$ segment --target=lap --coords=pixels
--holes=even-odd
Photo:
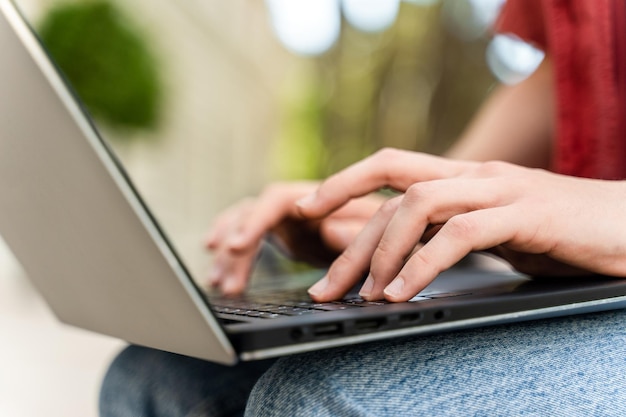
[[[329,416],[476,415],[626,415],[626,310],[506,325],[432,336],[395,340],[311,353],[281,359],[259,380],[250,398],[246,416]]]
[[[197,359],[138,346],[129,346],[118,355],[110,366],[103,382],[100,394],[100,417],[169,417],[242,416],[249,393],[257,380],[271,365],[274,361],[262,361],[240,364],[234,367],[224,366]]]
[[[129,347],[118,356],[107,373],[101,393],[101,417],[145,416],[240,416],[247,403],[247,416],[325,416],[506,415],[626,415],[626,310],[610,312],[498,326],[444,334],[409,338],[358,345],[292,356],[273,361],[243,363],[233,367],[226,367],[195,359],[135,346]]]

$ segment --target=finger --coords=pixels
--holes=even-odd
[[[268,187],[257,199],[254,204],[253,215],[248,216],[242,220],[238,227],[229,239],[228,244],[231,250],[236,251],[247,251],[252,248],[256,247],[266,233],[277,225],[286,218],[301,218],[299,211],[293,203],[315,187],[311,182],[311,184],[298,183],[289,185],[279,184]]]
[[[316,192],[298,201],[297,204],[304,216],[314,218],[323,216],[343,205],[351,199],[362,196],[387,186],[403,192],[411,185],[417,182],[455,177],[476,164],[472,162],[457,161],[420,153],[390,149],[384,149],[362,160],[330,177],[320,185]]]
[[[226,210],[216,217],[211,226],[204,240],[205,247],[211,250],[215,250],[220,244],[224,242],[226,234],[233,229],[233,223],[241,218],[241,211],[244,210],[253,203],[253,199],[249,198],[243,200]]]
[[[237,222],[233,220],[229,223],[230,229],[226,231],[226,228],[220,232],[221,238],[210,248],[213,253],[212,265],[207,278],[208,284],[214,287],[220,287],[226,278],[233,274],[233,264],[242,263],[250,263],[247,258],[254,259],[256,255],[255,251],[251,249],[244,251],[235,252],[230,250],[230,248],[226,243],[233,230],[237,227]],[[239,276],[235,280],[240,281]]]
[[[243,252],[234,253],[227,249],[223,250],[216,254],[214,261],[216,266],[220,271],[219,279],[213,282],[213,286],[218,287],[223,294],[228,295],[233,295],[240,294],[246,288],[252,267],[260,249],[260,243],[257,247]]]
[[[352,242],[331,265],[326,276],[309,289],[309,293],[314,300],[321,302],[331,301],[340,298],[357,283],[368,270],[372,255],[382,235],[389,220],[395,212],[401,201],[399,196],[386,202],[377,212]],[[364,286],[365,292],[360,295],[367,297],[367,292],[372,279],[368,278]]]
[[[236,233],[242,220],[249,217],[250,213],[254,208],[254,204],[251,204],[238,211],[238,217],[230,222],[230,229],[224,232],[224,238],[217,247],[214,252],[213,267],[210,277],[212,286],[219,288],[225,295],[234,295],[243,291],[248,281],[250,271],[255,260],[261,243],[259,241],[256,246],[251,246],[245,249],[237,251],[233,251],[229,245],[229,237]]]
[[[464,213],[485,208],[506,204],[508,200],[506,191],[501,191],[497,183],[491,180],[453,179],[426,182],[415,184],[409,188],[402,198],[401,204],[386,228],[372,257],[370,271],[375,283],[372,294],[382,298],[384,288],[393,280],[403,266],[407,258],[423,237],[428,226],[432,224],[442,224],[452,217]]]
[[[327,246],[334,251],[341,252],[345,250],[367,224],[367,220],[340,220],[328,219],[321,222],[320,227],[320,235]]]
[[[208,276],[208,281],[211,286],[222,288],[226,281],[230,281],[233,288],[238,287],[235,283],[245,283],[247,280],[247,270],[255,259],[257,246],[251,246],[243,250],[237,251],[233,251],[229,244],[232,236],[237,234],[241,224],[244,219],[248,218],[255,208],[254,200],[251,199],[226,213],[227,218],[220,223],[219,229],[216,233],[217,237],[211,248],[214,254],[212,268]]]
[[[373,193],[363,197],[351,200],[343,206],[333,212],[327,216],[337,219],[363,219],[368,220],[376,213],[383,203],[389,199],[390,197]]]
[[[472,251],[483,250],[505,243],[513,239],[518,231],[525,227],[520,221],[519,212],[508,206],[474,211],[452,217],[439,231],[434,237],[412,256],[408,260],[395,279],[385,288],[384,293],[387,300],[396,302],[409,300],[429,284],[441,272],[451,267]]]
[[[319,232],[323,242],[332,250],[338,252],[342,252],[356,237],[382,205],[390,198],[376,195],[369,195],[363,198],[352,200],[347,204],[320,221],[319,226]]]

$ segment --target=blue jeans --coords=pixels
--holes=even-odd
[[[100,407],[102,417],[223,416],[240,415],[245,410],[245,416],[500,416],[626,416],[626,310],[498,326],[431,336],[392,340],[292,356],[275,361],[244,363],[232,368],[223,367],[198,360],[138,347],[130,347],[114,361],[104,381]]]

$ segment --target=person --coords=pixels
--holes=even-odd
[[[439,274],[473,251],[491,251],[524,273],[569,275],[590,272],[626,277],[626,222],[622,221],[626,196],[626,82],[626,5],[618,0],[594,1],[508,0],[499,21],[498,30],[513,33],[544,48],[546,57],[535,73],[518,85],[497,87],[456,145],[443,157],[390,149],[382,150],[319,183],[274,184],[255,199],[242,202],[220,215],[206,243],[215,254],[215,266],[208,279],[228,295],[242,291],[261,238],[269,232],[295,256],[303,254],[303,237],[318,235],[322,245],[316,253],[321,259],[337,255],[326,276],[308,290],[318,302],[338,299],[369,270],[360,293],[364,299],[408,300]],[[170,416],[241,415],[254,416],[522,415],[624,415],[626,411],[626,311],[616,311],[498,326],[426,337],[397,339],[227,367],[139,347],[129,347],[114,360],[104,381],[100,401],[101,416]],[[386,201],[370,193],[385,186],[400,192]]]

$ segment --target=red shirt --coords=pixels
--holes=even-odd
[[[507,0],[496,27],[497,31],[503,33],[511,32],[543,49],[553,58],[557,109],[557,131],[554,146],[552,169],[557,172],[572,175],[608,179],[626,179],[626,125],[624,121],[626,113],[626,3],[622,0]]]

